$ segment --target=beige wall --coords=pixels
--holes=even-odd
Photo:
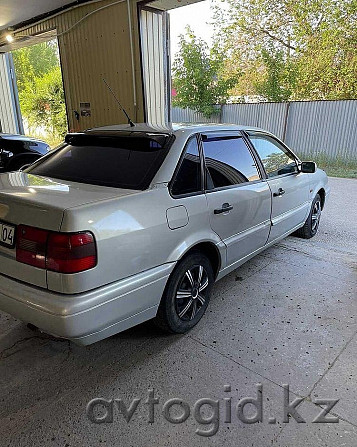
[[[127,120],[101,79],[105,77],[133,120],[139,122],[144,120],[142,87],[137,14],[137,0],[130,0],[134,49],[135,81],[137,100],[136,108],[134,104],[134,92],[127,1],[107,7],[86,18],[71,30],[64,32],[90,12],[109,4],[114,0],[104,0],[71,9],[26,29],[20,30],[14,34],[29,35],[34,35],[56,28],[58,36],[69,127],[73,131],[81,130],[95,126],[123,123]],[[80,117],[79,126],[74,117],[74,110],[80,111],[80,102],[89,102],[91,106],[91,117]]]

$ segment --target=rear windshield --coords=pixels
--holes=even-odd
[[[141,133],[137,135],[133,133],[121,136],[68,135],[64,146],[24,171],[31,174],[82,183],[129,189],[142,190],[147,188],[161,165],[168,151],[171,139],[169,135],[159,134],[149,134]]]

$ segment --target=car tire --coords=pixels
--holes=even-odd
[[[195,326],[200,320],[204,314],[208,306],[212,289],[214,282],[214,275],[211,263],[207,257],[199,252],[192,252],[180,261],[171,275],[169,279],[160,303],[157,315],[154,320],[155,325],[167,332],[172,333],[185,333]]]
[[[320,220],[322,207],[322,203],[321,198],[319,194],[317,194],[314,199],[312,203],[311,209],[308,217],[303,227],[297,230],[294,234],[299,237],[306,239],[309,239],[316,235],[319,227]]]

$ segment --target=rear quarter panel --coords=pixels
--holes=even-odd
[[[206,199],[203,194],[183,199],[175,199],[171,197],[166,186],[162,185],[155,188],[125,197],[65,210],[60,231],[68,232],[88,230],[92,232],[96,238],[98,258],[98,263],[96,267],[88,271],[70,275],[65,275],[54,272],[48,272],[48,289],[64,293],[77,293],[95,288],[136,274],[163,264],[176,261],[192,246],[199,242],[210,241],[216,244],[220,243],[218,236],[211,230],[209,225]],[[169,208],[184,205],[188,215],[188,221],[186,225],[174,230],[170,229],[167,221],[166,212]]]

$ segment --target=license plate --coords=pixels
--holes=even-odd
[[[15,226],[6,223],[0,222],[0,244],[7,247],[12,248],[14,247],[15,243]]]

